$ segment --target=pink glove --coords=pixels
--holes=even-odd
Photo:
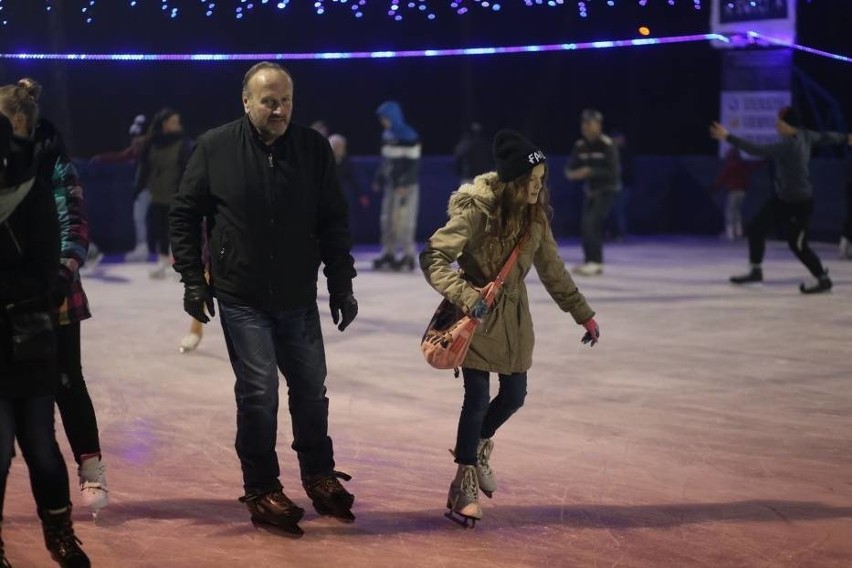
[[[587,330],[581,341],[584,345],[589,343],[592,347],[599,341],[600,335],[600,329],[593,317],[581,325]]]

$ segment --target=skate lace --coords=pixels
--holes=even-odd
[[[99,481],[84,481],[81,485],[81,491],[85,492],[88,491],[98,491],[109,492],[105,484]]]
[[[477,457],[478,465],[485,475],[492,475],[493,473],[489,463],[490,456],[493,448],[493,443],[489,440],[481,444]]]
[[[478,492],[478,485],[475,468],[471,467],[466,467],[463,472],[460,487],[460,493],[472,500],[476,500]]]
[[[331,474],[320,479],[317,485],[323,491],[330,494],[341,493],[345,493],[347,492],[338,479],[342,479],[346,481],[351,480],[351,476],[343,472],[333,471]]]
[[[80,550],[78,545],[83,543],[74,533],[70,522],[48,528],[48,533],[50,537],[57,545],[61,556],[65,556],[69,553],[75,553]]]

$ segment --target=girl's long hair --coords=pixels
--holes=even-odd
[[[547,170],[546,168],[538,198],[535,204],[527,204],[528,193],[527,188],[532,176],[532,171],[517,179],[507,182],[498,181],[496,214],[491,226],[490,236],[501,241],[512,242],[529,233],[530,229],[534,223],[549,224],[553,212],[550,202],[550,193],[547,184]]]
[[[176,110],[166,106],[157,112],[152,119],[148,134],[149,139],[158,137],[163,135],[163,123],[172,116],[180,113]]]

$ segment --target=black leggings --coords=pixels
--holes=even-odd
[[[852,241],[852,179],[846,182],[845,190],[846,189],[845,195],[846,199],[846,218],[844,228],[843,236],[845,236],[847,240]]]
[[[76,461],[79,465],[81,456],[100,453],[99,434],[94,408],[82,373],[81,362],[80,322],[59,326],[57,330],[58,359],[60,374],[60,383],[56,393],[56,402],[59,409],[65,431]]]
[[[797,258],[804,264],[813,276],[818,277],[824,275],[824,269],[819,258],[808,244],[808,228],[813,209],[813,200],[794,203],[784,202],[774,196],[763,205],[757,214],[748,225],[747,230],[749,245],[749,255],[751,264],[760,264],[764,258],[766,237],[775,222],[785,234],[788,245]]]
[[[149,253],[165,256],[169,255],[169,222],[168,218],[169,210],[169,205],[154,203],[150,203],[147,214],[147,236]]]

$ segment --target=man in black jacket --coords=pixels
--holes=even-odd
[[[325,385],[326,363],[317,304],[317,274],[320,262],[324,263],[333,321],[341,332],[356,318],[358,307],[351,290],[355,274],[345,199],[340,189],[331,148],[322,134],[290,121],[293,107],[293,81],[288,71],[276,64],[262,61],[245,74],[242,95],[245,117],[202,134],[189,160],[170,212],[172,250],[185,287],[184,310],[205,324],[214,313],[212,297],[217,297],[229,355],[236,377],[237,426],[236,449],[242,465],[246,503],[254,522],[273,524],[299,536],[303,532],[297,524],[304,512],[283,493],[276,450],[279,369],[287,382],[295,451],[299,459],[302,483],[317,512],[351,522],[354,496],[345,490],[338,478],[350,478],[334,470],[332,441],[328,435],[328,402]],[[210,285],[205,280],[201,254],[201,222],[207,219],[211,266]]]

